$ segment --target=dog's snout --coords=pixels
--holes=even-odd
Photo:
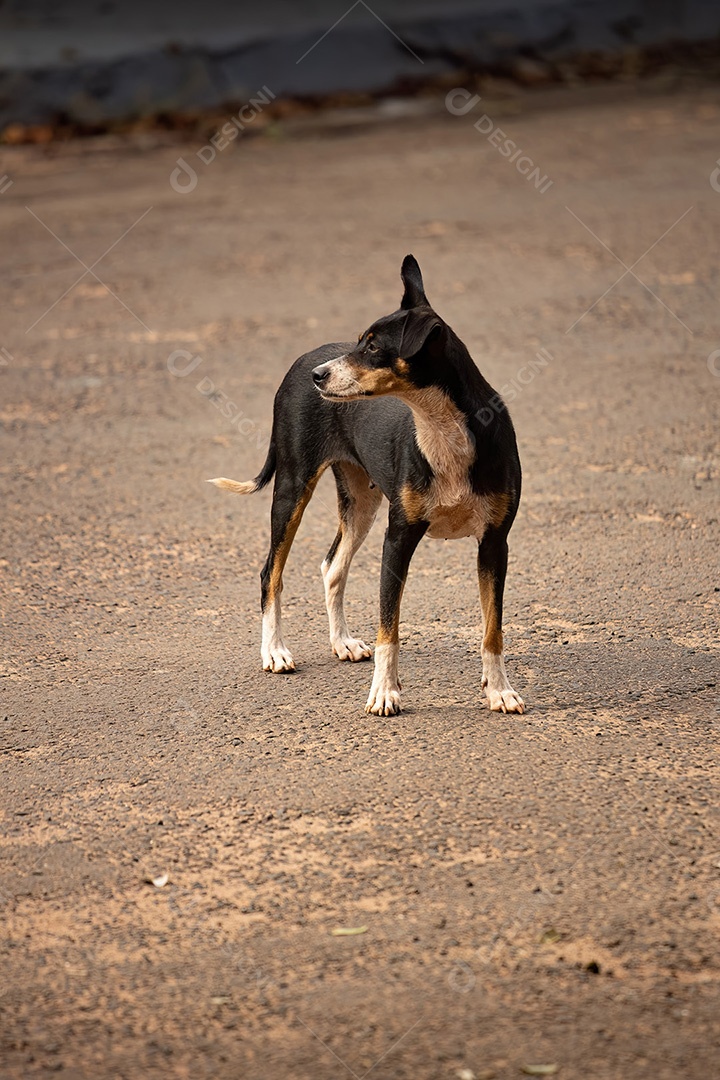
[[[327,380],[330,373],[328,365],[322,365],[312,370],[312,376],[316,386],[321,387]]]

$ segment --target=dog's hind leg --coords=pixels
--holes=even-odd
[[[281,601],[283,571],[292,544],[304,512],[324,467],[304,483],[300,484],[296,478],[279,471],[276,476],[271,515],[271,543],[269,553],[261,574],[262,638],[261,655],[264,670],[280,673],[295,671],[294,659],[283,643],[281,620]]]
[[[508,682],[503,655],[502,620],[504,587],[507,568],[508,550],[506,536],[496,528],[490,526],[479,544],[478,553],[478,572],[483,622],[482,656],[483,664],[482,686],[485,688],[491,711],[524,713],[524,701]]]
[[[371,649],[361,640],[351,636],[344,613],[344,596],[349,569],[352,559],[365,539],[374,521],[382,496],[378,488],[372,486],[367,473],[359,466],[347,463],[337,463],[332,466],[336,478],[340,522],[338,532],[321,567],[324,582],[331,648],[340,660],[360,661],[371,657]]]

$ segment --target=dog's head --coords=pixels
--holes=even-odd
[[[433,382],[433,361],[442,354],[447,327],[432,309],[426,297],[419,265],[412,255],[407,255],[402,263],[401,275],[404,286],[404,293],[399,310],[376,321],[362,334],[353,350],[313,369],[313,380],[324,398],[332,400],[344,400],[391,394],[402,397]]]

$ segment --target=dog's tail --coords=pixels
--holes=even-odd
[[[265,463],[259,475],[253,480],[241,482],[222,477],[211,479],[207,481],[222,489],[237,494],[251,494],[260,490],[268,484],[276,470],[276,450],[274,440],[271,441]]]

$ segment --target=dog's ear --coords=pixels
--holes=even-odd
[[[404,258],[401,270],[401,276],[405,289],[401,304],[401,309],[406,310],[429,303],[425,294],[422,276],[419,265],[413,255],[409,254]]]
[[[444,324],[438,316],[431,311],[424,313],[415,313],[411,311],[407,314],[402,335],[399,353],[401,358],[409,360],[427,346],[433,356],[440,345],[440,341]]]

